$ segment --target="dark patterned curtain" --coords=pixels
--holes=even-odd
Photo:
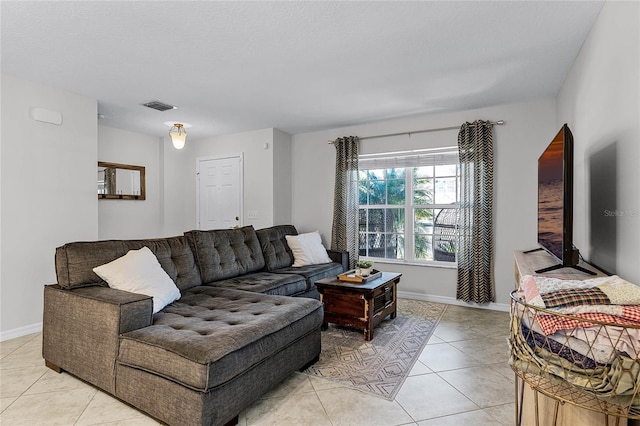
[[[116,168],[112,167],[107,167],[104,171],[105,176],[104,177],[104,183],[105,193],[110,195],[114,195],[117,193],[116,178]]]
[[[336,139],[334,143],[336,150],[336,161],[333,222],[331,241],[331,249],[349,252],[349,268],[355,268],[358,258],[358,152],[359,138],[352,136]]]
[[[461,173],[460,207],[459,211],[458,258],[457,298],[467,302],[486,303],[495,301],[494,269],[493,216],[493,159],[492,124],[488,121],[476,121],[472,123],[468,122],[462,125],[458,135],[458,144]]]

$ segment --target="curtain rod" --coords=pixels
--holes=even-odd
[[[387,134],[369,136],[358,138],[361,140],[379,138],[387,137],[404,135],[408,135],[420,133],[435,132],[440,131],[460,129],[460,126],[449,126],[451,127],[446,127],[429,129],[413,131]],[[505,120],[499,120],[494,122],[489,122],[493,125],[505,125]],[[335,143],[335,140],[329,140],[328,143],[331,144]]]

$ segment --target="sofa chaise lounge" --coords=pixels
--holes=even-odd
[[[293,268],[294,257],[286,242],[286,235],[297,235],[296,227],[284,225],[255,231],[251,226],[229,230],[191,231],[176,237],[142,240],[118,240],[69,243],[57,248],[55,257],[57,284],[44,287],[43,356],[47,366],[59,372],[66,371],[168,424],[193,425],[214,425],[235,424],[240,412],[295,371],[304,368],[317,360],[320,352],[320,330],[323,314],[315,284],[316,280],[343,272],[348,264],[347,252],[328,252],[333,262]],[[149,296],[108,287],[92,269],[147,246],[180,291],[180,298],[153,314],[153,299]]]

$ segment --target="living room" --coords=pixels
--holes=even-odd
[[[635,163],[640,157],[639,8],[636,2],[606,1],[602,7],[558,90],[552,95],[509,102],[424,113],[409,111],[403,116],[289,133],[268,126],[198,138],[197,126],[191,130],[184,150],[174,150],[167,136],[142,133],[104,124],[95,118],[100,112],[100,100],[40,82],[9,74],[2,73],[1,228],[1,341],[40,332],[42,325],[43,285],[56,282],[53,260],[55,248],[68,242],[123,238],[150,238],[177,235],[196,227],[196,190],[195,161],[200,157],[242,152],[244,157],[244,212],[259,211],[258,218],[243,217],[243,224],[260,228],[292,222],[301,232],[319,231],[328,246],[331,236],[335,148],[326,142],[347,135],[367,136],[455,126],[478,119],[504,120],[505,126],[494,126],[495,162],[495,301],[488,308],[507,312],[510,292],[514,287],[512,250],[536,248],[537,158],[564,122],[569,124],[575,139],[574,242],[585,259],[634,283],[640,283],[639,250],[636,240],[640,233],[640,174]],[[408,298],[466,305],[456,299],[456,269],[378,262],[387,271],[403,273],[401,295]],[[109,202],[96,199],[95,177],[96,160],[145,165],[148,197],[144,202]],[[455,145],[457,130],[362,141],[361,154],[426,148]],[[41,107],[64,112],[63,126],[42,125],[24,113],[31,107]],[[612,187],[603,188],[592,180],[595,166],[612,169]],[[596,200],[610,190],[616,192],[616,204],[607,208],[611,215],[593,209]],[[597,228],[602,225],[616,231],[604,239]],[[604,163],[595,162],[612,149],[615,154]],[[105,60],[119,60],[116,52],[105,56]]]

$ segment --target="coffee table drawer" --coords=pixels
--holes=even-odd
[[[347,316],[361,318],[364,316],[365,302],[361,294],[348,294],[338,291],[328,289],[324,291],[323,299],[325,314],[330,313],[337,314],[343,316]]]

